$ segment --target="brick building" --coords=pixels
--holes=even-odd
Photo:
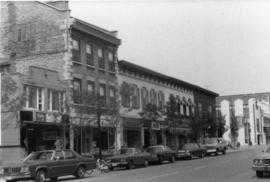
[[[21,151],[26,148],[27,152],[34,150],[55,148],[54,143],[57,139],[62,139],[66,147],[73,148],[81,153],[88,152],[91,147],[102,147],[106,148],[114,144],[115,140],[105,142],[101,144],[92,141],[99,141],[93,136],[96,131],[95,106],[89,102],[88,96],[98,93],[105,106],[115,97],[116,82],[116,74],[114,62],[117,58],[117,49],[121,42],[116,36],[116,32],[108,31],[77,19],[70,16],[70,12],[67,1],[40,2],[36,1],[20,2],[1,2],[1,33],[0,56],[0,69],[3,76],[2,86],[5,86],[5,78],[9,78],[14,85],[14,98],[11,93],[5,94],[6,90],[2,87],[2,103],[17,105],[18,110],[5,111],[6,107],[1,107],[0,158],[10,160],[20,158]],[[102,137],[113,138],[115,130],[109,122],[113,119],[108,115],[102,115]],[[5,99],[3,95],[10,95],[11,99]],[[5,122],[10,123],[3,128]],[[15,99],[14,103],[8,101]],[[7,120],[10,115],[13,115]]]
[[[118,61],[119,71],[118,79],[121,90],[121,124],[118,137],[123,145],[132,146],[143,146],[147,147],[150,143],[149,128],[152,127],[154,134],[154,144],[164,144],[169,146],[176,147],[191,140],[192,138],[190,129],[187,123],[193,119],[196,113],[202,114],[206,113],[215,118],[215,98],[218,94],[172,77],[159,73],[138,65],[125,61]],[[166,103],[169,99],[170,95],[173,95],[176,99],[178,105],[179,113],[181,113],[181,123],[171,126],[168,121],[166,122],[163,117],[157,121],[150,123],[143,123],[139,114],[145,106],[146,104],[150,103],[158,106],[161,110],[164,109]],[[131,88],[132,92],[128,92]]]

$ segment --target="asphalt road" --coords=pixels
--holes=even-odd
[[[172,163],[165,163],[161,165],[156,165],[145,168],[138,168],[130,170],[121,169],[117,169],[112,172],[100,174],[101,173],[95,173],[90,176],[86,178],[77,180],[73,178],[66,177],[61,179],[60,181],[77,182],[135,182],[254,182],[259,181],[261,182],[270,180],[270,175],[263,178],[258,179],[255,174],[255,172],[251,170],[252,161],[254,156],[257,152],[262,150],[262,148],[254,148],[246,150],[234,152],[223,155],[206,157],[203,159],[183,160]]]

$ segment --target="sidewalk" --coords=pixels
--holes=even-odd
[[[263,150],[266,148],[266,145],[254,145],[250,146],[248,145],[244,145],[246,146],[241,146],[237,149],[238,148],[228,148],[226,152],[229,153],[237,152],[249,150],[257,148]]]

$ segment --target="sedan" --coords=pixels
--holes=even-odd
[[[192,159],[194,157],[198,157],[203,158],[205,156],[206,152],[206,148],[201,145],[202,144],[194,143],[188,143],[186,144],[185,144],[177,150],[176,154],[176,158]]]
[[[6,166],[0,166],[0,178],[1,182],[6,181],[14,181],[20,179],[32,179],[38,182],[44,182],[48,178],[54,181],[60,176],[73,175],[78,178],[84,177],[87,170],[96,169],[96,161],[92,158],[85,158],[81,156],[74,151],[70,150],[48,150],[42,151],[33,152],[26,157],[22,162],[17,164]]]
[[[252,169],[256,172],[256,176],[260,178],[261,177],[263,177],[264,173],[270,173],[270,146],[268,146],[266,150],[258,154],[257,155],[254,159],[253,162]]]
[[[131,169],[135,167],[137,165],[142,165],[146,167],[147,167],[151,158],[151,155],[148,153],[140,149],[136,148],[121,148],[117,153],[117,154],[111,157],[108,157],[104,160],[110,164],[111,171],[112,170],[116,167],[124,167],[127,169]]]
[[[173,163],[174,161],[175,163],[175,151],[174,151],[170,148],[167,146],[162,145],[158,145],[156,146],[151,146],[146,149],[146,153],[147,152],[151,154],[151,162],[159,162],[160,164],[164,161],[169,161]]]

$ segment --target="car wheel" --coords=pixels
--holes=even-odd
[[[114,169],[113,165],[112,167],[111,165],[110,170],[113,171]]]
[[[215,153],[215,156],[219,155],[218,154],[218,148]]]
[[[224,156],[226,152],[225,148],[222,153]]]
[[[159,158],[159,164],[162,164],[163,160],[163,157],[161,155]]]
[[[144,167],[148,167],[149,163],[148,160],[145,160],[144,163]]]
[[[85,175],[86,171],[85,167],[81,166],[79,166],[77,170],[75,175],[77,179],[78,178],[83,178]]]
[[[134,162],[133,161],[129,161],[126,167],[128,170],[129,168],[129,170],[134,168]]]
[[[50,180],[53,181],[57,181],[58,177],[51,177]]]
[[[256,176],[260,178],[263,177],[263,171],[256,171]]]
[[[38,170],[36,174],[35,181],[38,182],[45,182],[46,176],[45,170],[41,170],[43,169],[39,170]]]
[[[173,155],[170,160],[171,163],[174,163],[175,161],[175,157]]]

